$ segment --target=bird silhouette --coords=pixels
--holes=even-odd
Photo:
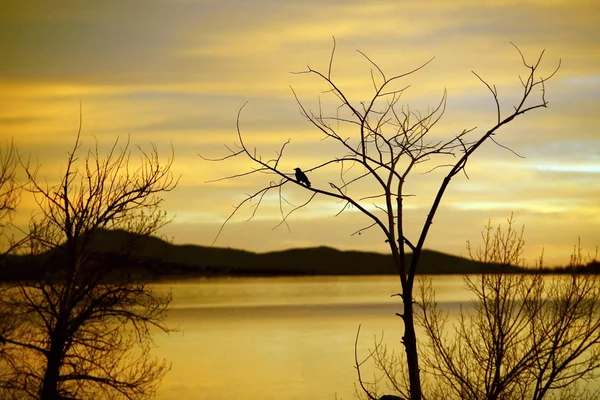
[[[311,187],[311,183],[308,179],[305,173],[299,168],[295,168],[295,176],[297,181],[304,184],[308,187]]]

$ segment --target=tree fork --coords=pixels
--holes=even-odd
[[[333,95],[338,104],[330,114],[321,110],[321,100],[316,113],[307,108],[292,89],[301,113],[325,137],[321,140],[335,143],[344,153],[313,163],[304,169],[312,172],[321,171],[339,165],[340,184],[330,183],[331,191],[316,182],[310,189],[298,183],[286,170],[284,152],[290,140],[284,143],[274,157],[266,161],[244,141],[240,126],[240,108],[236,124],[239,143],[236,148],[227,147],[229,153],[219,158],[208,158],[201,156],[204,160],[220,162],[240,156],[249,158],[254,165],[251,170],[219,178],[214,182],[263,174],[278,177],[240,201],[221,226],[215,238],[215,243],[226,224],[246,205],[252,208],[251,220],[266,199],[269,191],[277,192],[281,217],[279,225],[286,224],[292,213],[309,206],[318,194],[345,204],[337,216],[351,206],[358,210],[370,220],[370,224],[357,232],[376,227],[380,228],[389,246],[402,287],[403,312],[400,316],[405,324],[404,346],[406,352],[410,388],[403,388],[412,400],[420,400],[422,396],[413,307],[413,285],[423,247],[439,205],[452,178],[464,170],[468,160],[477,149],[503,126],[513,121],[515,117],[546,105],[544,83],[556,73],[557,69],[544,78],[535,78],[541,57],[535,65],[528,65],[523,57],[523,63],[529,70],[527,79],[522,79],[521,83],[525,90],[508,116],[501,120],[500,103],[495,88],[476,75],[492,94],[496,107],[498,117],[491,128],[472,139],[466,137],[476,129],[467,129],[445,140],[431,142],[427,135],[445,113],[446,91],[438,105],[424,113],[411,111],[399,104],[402,93],[411,86],[396,85],[402,79],[419,71],[427,65],[432,59],[408,72],[387,77],[376,63],[359,51],[372,67],[371,82],[376,91],[356,108],[333,79],[331,69],[335,47],[335,43],[331,55],[328,73],[324,74],[311,68],[297,73],[315,76],[328,86],[326,93]],[[447,166],[449,170],[439,187],[416,241],[405,236],[404,225],[403,184],[417,165],[431,161],[435,165],[430,171]],[[289,204],[282,191],[291,184],[309,192],[309,198],[299,206]],[[538,101],[526,103],[535,87],[542,89]],[[369,196],[360,191],[369,184],[375,188]],[[347,136],[342,126],[356,129],[355,135]],[[366,389],[359,373],[360,386],[371,399],[373,395]],[[412,251],[412,259],[408,263],[405,245]],[[448,164],[447,156],[454,156],[458,161]],[[365,182],[365,186],[356,187],[356,182]],[[370,211],[374,204],[376,211]]]

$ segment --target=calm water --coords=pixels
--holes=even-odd
[[[158,394],[159,400],[210,399],[293,400],[346,400],[353,399],[356,374],[354,367],[354,343],[358,326],[362,324],[358,352],[365,355],[375,336],[380,337],[384,331],[385,342],[397,349],[402,325],[395,312],[400,311],[400,298],[390,296],[399,291],[399,282],[395,276],[360,276],[352,277],[256,278],[199,280],[154,285],[159,292],[172,289],[173,301],[169,319],[170,326],[179,326],[181,332],[168,335],[157,334],[155,354],[172,361],[172,369],[166,377]],[[460,303],[468,302],[468,294],[463,288],[462,278],[458,276],[436,276],[433,281],[438,301],[444,308],[455,309]]]

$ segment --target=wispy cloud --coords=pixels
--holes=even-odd
[[[525,74],[512,40],[532,61],[546,48],[544,70],[549,73],[562,58],[562,68],[546,89],[550,108],[522,118],[497,134],[497,140],[527,158],[522,159],[490,143],[468,163],[469,181],[463,176],[452,185],[428,246],[461,254],[464,243],[489,217],[504,218],[512,210],[523,215],[531,243],[550,245],[564,261],[574,234],[597,238],[600,227],[599,182],[600,142],[598,130],[600,99],[600,41],[597,5],[588,1],[511,0],[476,2],[469,0],[420,2],[308,0],[302,2],[219,0],[176,1],[148,0],[83,2],[74,0],[27,0],[6,4],[0,17],[0,133],[3,139],[13,137],[20,150],[42,163],[42,172],[51,178],[59,173],[79,122],[79,103],[83,102],[83,131],[86,145],[111,143],[119,136],[135,143],[156,142],[163,153],[176,152],[174,170],[182,175],[182,189],[169,194],[166,208],[178,217],[170,228],[175,240],[207,242],[235,203],[263,181],[203,182],[249,169],[247,161],[218,164],[202,161],[197,153],[218,158],[237,138],[235,119],[239,107],[249,100],[240,124],[250,146],[271,157],[283,141],[292,139],[283,162],[287,171],[329,157],[337,151],[299,115],[290,85],[308,107],[318,107],[318,101],[335,112],[325,85],[309,76],[289,74],[310,67],[326,70],[334,35],[338,44],[333,70],[334,77],[356,103],[372,93],[369,64],[356,50],[363,50],[390,74],[408,71],[435,56],[435,61],[405,83],[412,85],[402,98],[417,110],[437,103],[445,87],[448,92],[448,111],[434,135],[441,138],[476,126],[480,132],[493,124],[495,113],[493,99],[471,70],[497,85],[503,104],[508,110],[520,92],[518,74]],[[231,236],[225,235],[221,244],[263,250],[302,244],[322,244],[386,251],[376,234],[350,238],[345,234],[362,225],[355,214],[333,218],[338,204],[324,201],[290,221],[294,229],[289,237],[269,230],[278,217],[278,202],[268,203],[256,223],[233,222]],[[410,183],[416,197],[410,199],[412,222],[418,227],[440,175],[418,173]],[[326,175],[314,174],[315,185],[328,180]]]

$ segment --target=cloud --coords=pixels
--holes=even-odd
[[[281,165],[288,172],[298,165],[305,169],[341,152],[300,115],[290,85],[310,110],[319,110],[319,103],[331,115],[338,111],[325,83],[314,76],[289,74],[310,67],[327,72],[334,35],[337,43],[332,75],[356,106],[373,94],[370,63],[355,51],[362,50],[389,75],[409,71],[435,56],[433,63],[400,83],[411,86],[401,99],[417,111],[438,103],[445,87],[448,92],[448,109],[432,137],[447,138],[477,125],[477,134],[494,125],[496,111],[492,96],[471,70],[497,86],[505,112],[511,109],[522,90],[517,76],[528,73],[510,40],[533,62],[545,47],[543,73],[550,73],[562,57],[562,68],[546,88],[550,107],[518,118],[494,137],[500,142],[527,158],[523,160],[490,142],[466,166],[470,179],[460,176],[451,184],[428,246],[456,253],[462,252],[465,238],[472,237],[489,217],[506,218],[509,211],[517,210],[527,223],[532,243],[550,245],[564,255],[576,235],[596,237],[599,223],[597,166],[600,146],[597,135],[600,82],[600,41],[596,4],[588,1],[433,1],[429,2],[308,0],[303,2],[216,0],[178,1],[146,0],[92,2],[23,0],[6,6],[0,16],[0,138],[14,138],[19,149],[41,163],[47,176],[58,176],[79,124],[79,103],[83,102],[83,136],[86,144],[108,145],[119,136],[137,144],[156,143],[162,155],[175,150],[174,172],[182,175],[181,187],[168,195],[165,205],[176,218],[170,232],[179,240],[209,239],[237,201],[270,179],[231,180],[208,185],[203,182],[246,171],[251,167],[245,159],[221,163],[202,162],[197,153],[218,158],[237,140],[236,115],[241,106],[248,101],[239,122],[246,141],[266,158],[272,158],[285,140],[291,139]],[[291,237],[270,232],[280,213],[278,199],[271,199],[255,223],[234,222],[223,238],[226,245],[256,249],[315,244],[387,251],[379,236],[348,237],[365,222],[353,212],[334,218],[339,204],[322,200],[295,216]],[[407,201],[415,215],[408,222],[419,227],[442,176],[438,174],[422,174],[426,168],[414,174],[406,185],[418,196]],[[311,181],[324,186],[340,175],[336,167],[326,172],[311,172]],[[303,192],[291,187],[288,193],[294,204],[302,200]],[[363,196],[372,188],[359,186],[355,194]]]

